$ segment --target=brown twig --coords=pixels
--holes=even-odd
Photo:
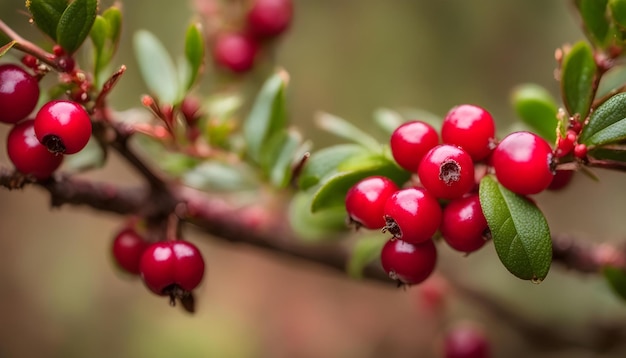
[[[12,40],[16,41],[14,48],[26,53],[30,54],[34,56],[51,67],[60,72],[65,72],[63,68],[58,64],[54,55],[49,53],[45,51],[40,47],[29,41],[23,38],[7,25],[4,21],[0,20],[0,32],[4,33]]]

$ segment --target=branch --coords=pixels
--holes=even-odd
[[[6,23],[0,20],[0,31],[5,33],[10,39],[16,41],[14,48],[26,53],[30,54],[34,56],[51,67],[60,72],[65,72],[63,68],[55,61],[56,57],[52,54],[45,51],[42,48],[23,38],[9,27]]]

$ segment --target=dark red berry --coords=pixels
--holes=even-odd
[[[497,179],[503,186],[512,191],[519,194],[524,195],[536,194],[546,189],[552,181],[553,177],[553,156],[551,147],[545,140],[533,133],[523,131],[511,133],[500,142],[494,151],[491,160]]]
[[[577,133],[572,129],[567,129],[565,136],[560,136],[557,142],[557,146],[555,150],[555,157],[560,158],[568,154],[573,150],[577,137]]]
[[[440,229],[442,235],[445,241],[455,250],[468,253],[473,252],[481,248],[486,243],[485,235],[488,228],[486,219],[482,211],[479,198],[477,194],[471,194],[471,195],[451,201],[443,210],[442,221]]]
[[[475,182],[474,177],[474,167],[472,159],[469,154],[462,149],[453,145],[443,144],[433,148],[424,156],[418,168],[418,175],[423,186],[437,198],[448,199],[452,199],[459,198],[470,191],[474,186]]]
[[[35,132],[39,141],[47,147],[52,152],[56,153],[73,154],[78,152],[84,148],[88,142],[91,135],[92,129],[91,121],[87,112],[78,104],[72,101],[57,100],[46,103],[38,112],[35,119]]]
[[[437,254],[435,246],[432,240],[425,241],[419,244],[413,244],[400,240],[392,239],[385,244],[381,252],[381,263],[383,268],[390,278],[409,285],[421,283],[432,274],[436,265],[437,258]]]
[[[389,197],[399,189],[393,181],[385,177],[379,176],[373,176],[360,181],[350,188],[346,195],[345,200],[346,210],[349,216],[349,220],[357,225],[370,229],[379,229],[385,227],[384,210],[385,204]]]
[[[31,55],[27,54],[22,57],[21,61],[23,65],[29,68],[34,69],[39,65],[39,62],[37,58]]]
[[[395,238],[412,243],[419,243],[430,240],[439,227],[442,213],[441,208],[436,198],[426,190],[422,188],[407,188],[395,192],[386,202],[384,208],[384,215],[386,223],[384,230],[392,234]]]
[[[214,59],[219,66],[230,70],[237,73],[242,73],[251,70],[254,64],[258,48],[258,46],[254,40],[244,34],[236,33],[224,33],[217,36],[215,40],[213,51]]]
[[[187,124],[191,125],[195,124],[202,115],[201,110],[201,104],[197,97],[187,96],[182,101],[180,109]]]
[[[53,54],[58,57],[60,57],[66,55],[66,53],[65,51],[60,45],[56,44],[53,47]]]
[[[254,36],[260,38],[265,38],[274,37],[279,35],[289,28],[293,15],[293,5],[291,0],[255,0],[247,16],[248,31]]]
[[[495,128],[494,120],[488,111],[478,106],[468,104],[464,104],[455,107],[450,110],[445,117],[442,125],[441,134],[443,143],[459,146],[465,150],[470,155],[474,161],[479,161],[485,159],[491,152],[494,146]]]
[[[75,60],[70,56],[61,56],[63,57],[58,57],[56,61],[58,65],[64,72],[69,73],[73,71],[75,67]]]
[[[34,109],[38,101],[40,93],[39,86],[37,79],[18,66],[13,64],[4,64],[0,66],[0,122],[9,123],[15,123],[27,117]]]
[[[439,143],[439,138],[436,130],[430,125],[421,121],[410,121],[399,126],[392,134],[390,140],[390,145],[393,157],[400,166],[408,171],[416,172],[420,162],[424,156],[428,151]]]
[[[551,191],[557,191],[563,189],[568,186],[572,179],[574,174],[574,170],[556,170],[553,178],[550,184],[547,189]]]
[[[459,324],[448,331],[444,338],[444,358],[489,358],[491,355],[489,343],[482,329],[471,324],[463,323],[464,324]]]
[[[186,241],[177,240],[154,243],[147,247],[141,257],[139,266],[142,279],[148,288],[153,292],[159,295],[172,295],[178,289],[188,292],[196,288],[202,280],[204,274],[205,264],[201,254],[196,246]]]
[[[583,160],[586,159],[587,153],[587,147],[586,145],[581,143],[582,144],[579,144],[575,145],[574,150],[574,156],[579,159]]]
[[[42,180],[50,177],[53,172],[60,166],[63,160],[63,156],[54,154],[48,151],[38,140],[35,134],[34,127],[34,120],[26,120],[14,126],[8,135],[7,142],[7,154],[17,170],[24,174],[32,175],[37,179]]]
[[[140,271],[140,260],[145,250],[148,246],[148,242],[133,228],[126,228],[117,233],[113,241],[112,250],[113,256],[117,264],[128,273],[139,275]]]

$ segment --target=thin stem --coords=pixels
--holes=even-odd
[[[16,41],[14,48],[26,53],[30,54],[34,56],[51,67],[60,72],[64,72],[64,71],[55,60],[56,58],[54,55],[47,52],[42,49],[42,48],[23,38],[9,27],[4,21],[0,20],[0,31],[6,34],[12,40]]]

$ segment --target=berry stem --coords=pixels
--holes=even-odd
[[[60,72],[64,72],[64,70],[55,60],[56,56],[47,52],[40,47],[29,41],[23,38],[7,25],[4,21],[0,20],[0,31],[4,33],[12,40],[16,41],[14,48],[31,55],[37,58],[44,63],[51,67]]]

